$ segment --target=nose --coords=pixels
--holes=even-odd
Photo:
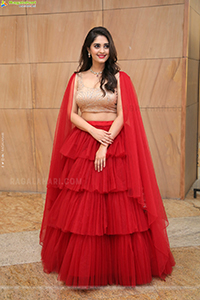
[[[104,46],[101,46],[99,51],[100,53],[104,53]]]

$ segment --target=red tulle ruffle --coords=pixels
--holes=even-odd
[[[51,207],[48,216],[47,226],[42,251],[42,260],[45,272],[58,272],[58,279],[63,280],[68,286],[97,286],[111,284],[118,284],[128,286],[133,286],[150,282],[153,276],[158,276],[162,278],[171,273],[174,261],[169,248],[167,235],[163,232],[163,225],[158,222],[149,225],[147,214],[139,199],[128,196],[127,178],[126,176],[127,164],[124,140],[124,128],[108,148],[106,158],[106,166],[101,172],[95,171],[94,166],[95,154],[99,147],[99,143],[89,134],[75,127],[65,141],[60,151],[66,160],[59,181],[49,182],[49,186],[58,186],[61,191]],[[90,121],[89,124],[108,131],[113,121]],[[157,249],[158,240],[163,246]]]

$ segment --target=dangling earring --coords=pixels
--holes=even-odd
[[[89,52],[88,51],[88,56],[90,59],[90,55],[91,56]]]

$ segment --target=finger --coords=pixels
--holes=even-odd
[[[105,139],[102,139],[98,141],[102,144],[105,144],[106,140],[105,142]]]
[[[103,132],[107,134],[107,135],[111,135],[111,132],[105,131]]]
[[[101,139],[101,144],[103,144],[105,146],[108,144],[102,140]]]
[[[102,171],[103,164],[103,160],[101,158],[99,161],[99,171]]]
[[[103,169],[103,160],[101,160],[101,172]]]
[[[104,140],[110,141],[114,140],[110,137],[106,135],[104,135],[104,137],[100,140],[106,141]]]
[[[104,168],[106,165],[106,158],[104,158]]]
[[[95,170],[99,171],[99,166],[98,159],[96,159]]]
[[[112,144],[113,143],[109,141],[105,141],[104,144],[104,146]]]
[[[94,163],[95,171],[96,171],[98,167],[97,160],[95,159]]]
[[[109,139],[107,140],[113,141],[114,140],[113,137],[106,135],[105,134],[104,139]]]
[[[107,139],[105,139],[105,143],[106,142],[110,144],[114,143],[113,142],[113,140]]]
[[[110,135],[113,133],[109,132],[105,132],[105,136],[106,136],[111,139],[112,139],[114,138]]]
[[[106,146],[106,142],[102,139],[103,140],[99,140],[99,142],[105,146]]]

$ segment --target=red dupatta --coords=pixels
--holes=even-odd
[[[44,210],[42,223],[40,233],[40,244],[42,245],[45,235],[47,225],[48,221],[48,214],[54,202],[58,196],[61,191],[59,188],[60,176],[66,161],[66,157],[61,154],[60,150],[66,138],[74,127],[75,125],[71,122],[70,118],[73,101],[74,89],[75,78],[76,74],[74,73],[71,77],[69,81],[66,89],[64,95],[57,120],[55,132],[54,137],[52,154],[48,179],[47,185],[47,189],[45,205]]]
[[[129,76],[124,72],[120,72],[120,82],[123,111],[124,121],[124,127],[126,139],[125,142],[129,168],[127,176],[128,184],[128,195],[131,197],[138,198],[138,200],[145,210],[147,210],[148,214],[149,226],[158,217],[164,221],[165,226],[168,225],[168,222],[156,179],[154,168],[148,143],[141,115],[136,92]]]

